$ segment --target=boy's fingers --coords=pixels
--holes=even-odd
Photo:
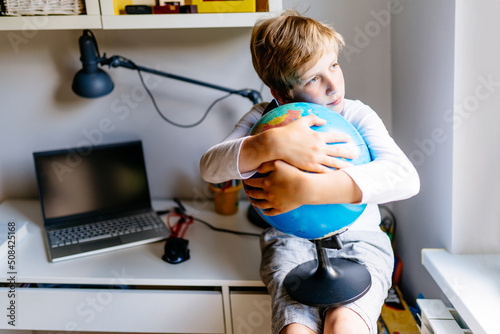
[[[330,143],[339,143],[344,142],[346,143],[351,141],[353,139],[348,134],[344,133],[336,132],[333,132],[329,134]]]
[[[258,172],[261,174],[265,174],[271,172],[275,170],[275,164],[280,163],[280,162],[278,159],[277,161],[273,161],[267,162],[263,164],[258,168]]]
[[[250,198],[250,201],[252,205],[262,210],[266,210],[272,208],[269,202],[263,200],[253,199],[255,198]]]
[[[332,158],[333,160],[331,167],[332,167],[336,169],[340,169],[349,167],[353,166],[353,164],[345,160],[340,159],[336,158]]]
[[[264,203],[263,199],[265,198],[264,192],[260,189],[247,189],[245,192],[246,194],[249,198],[252,203],[253,204],[258,207],[263,209],[262,204]]]
[[[359,153],[359,149],[357,149],[357,147],[348,146],[340,144],[336,145],[330,145],[330,147],[328,147],[328,155],[334,157],[350,159],[355,159],[357,158]]]
[[[320,126],[325,124],[326,122],[326,120],[319,117],[313,114],[310,115],[308,115],[301,118],[304,119],[309,127],[314,126]]]
[[[261,182],[258,178],[252,178],[244,180],[243,179],[243,183],[248,186],[258,188],[260,188]],[[247,190],[247,194],[249,191],[251,190]]]

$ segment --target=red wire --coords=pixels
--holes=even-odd
[[[181,238],[183,238],[189,226],[193,223],[194,219],[192,216],[184,215],[176,213],[170,213],[167,217],[167,224],[171,231],[171,236]],[[178,219],[175,224],[172,224],[170,220],[172,218],[178,218]]]

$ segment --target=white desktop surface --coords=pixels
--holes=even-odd
[[[259,276],[260,254],[258,237],[234,235],[214,231],[196,221],[189,227],[185,235],[188,240],[191,258],[187,261],[179,264],[169,264],[160,259],[164,251],[164,241],[109,252],[50,264],[47,256],[39,200],[9,200],[0,204],[0,220],[29,221],[28,234],[16,248],[16,280],[20,283],[82,284],[183,286],[264,286]],[[236,215],[224,216],[215,213],[212,202],[183,202],[188,214],[206,221],[218,227],[256,233],[260,233],[262,229],[250,224],[246,217],[248,202],[243,201],[240,205],[240,210]],[[158,210],[175,208],[175,202],[163,200],[153,201],[154,208]],[[7,261],[4,256],[0,263],[0,281],[5,282],[7,275]]]
[[[500,254],[450,254],[447,250],[433,249],[423,249],[422,254],[422,260],[425,267],[474,334],[492,333],[500,333],[500,326],[497,318],[500,310]]]
[[[270,333],[270,298],[259,276],[260,259],[259,236],[246,236],[217,232],[196,221],[188,228],[184,238],[189,240],[190,260],[177,264],[168,264],[161,259],[164,252],[164,241],[53,263],[49,262],[46,249],[40,205],[38,200],[8,200],[0,204],[0,217],[3,221],[28,222],[28,235],[15,247],[15,282],[21,284],[13,290],[11,285],[0,287],[0,303],[3,309],[14,302],[15,308],[15,329],[27,330],[103,332],[173,333],[226,334],[239,333],[243,319],[248,327],[248,317],[258,314],[260,318],[259,333]],[[246,217],[248,201],[240,201],[240,210],[236,215],[224,216],[215,213],[212,202],[197,202],[182,201],[189,215],[203,220],[217,227],[259,234],[263,230],[251,224]],[[8,257],[3,255],[0,259],[0,282],[7,283],[13,269],[7,267]],[[156,210],[173,209],[176,205],[173,201],[159,200],[152,203]],[[0,323],[0,330],[13,328],[7,316]],[[11,290],[15,293],[15,297],[10,296]]]

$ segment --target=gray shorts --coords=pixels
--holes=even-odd
[[[293,323],[303,324],[317,333],[321,333],[323,327],[322,322],[325,309],[304,305],[293,300],[289,297],[283,285],[283,281],[288,272],[300,264],[317,258],[315,244],[308,240],[284,234],[273,228],[268,228],[262,233],[260,243],[262,253],[261,276],[272,298],[272,334],[278,334],[284,326]],[[368,292],[361,298],[352,303],[344,305],[360,315],[370,327],[370,333],[377,334],[377,320],[391,284],[391,279],[394,263],[394,257],[389,238],[383,231],[366,231],[348,230],[340,235],[343,245],[342,250],[327,249],[328,257],[336,257],[353,260],[366,266],[371,275],[372,284]]]

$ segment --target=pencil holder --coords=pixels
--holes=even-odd
[[[234,180],[226,182],[215,184],[208,184],[210,190],[213,194],[214,198],[214,203],[215,211],[220,214],[225,215],[230,215],[234,214],[238,212],[239,202],[239,192],[242,187],[242,183],[238,180]]]

